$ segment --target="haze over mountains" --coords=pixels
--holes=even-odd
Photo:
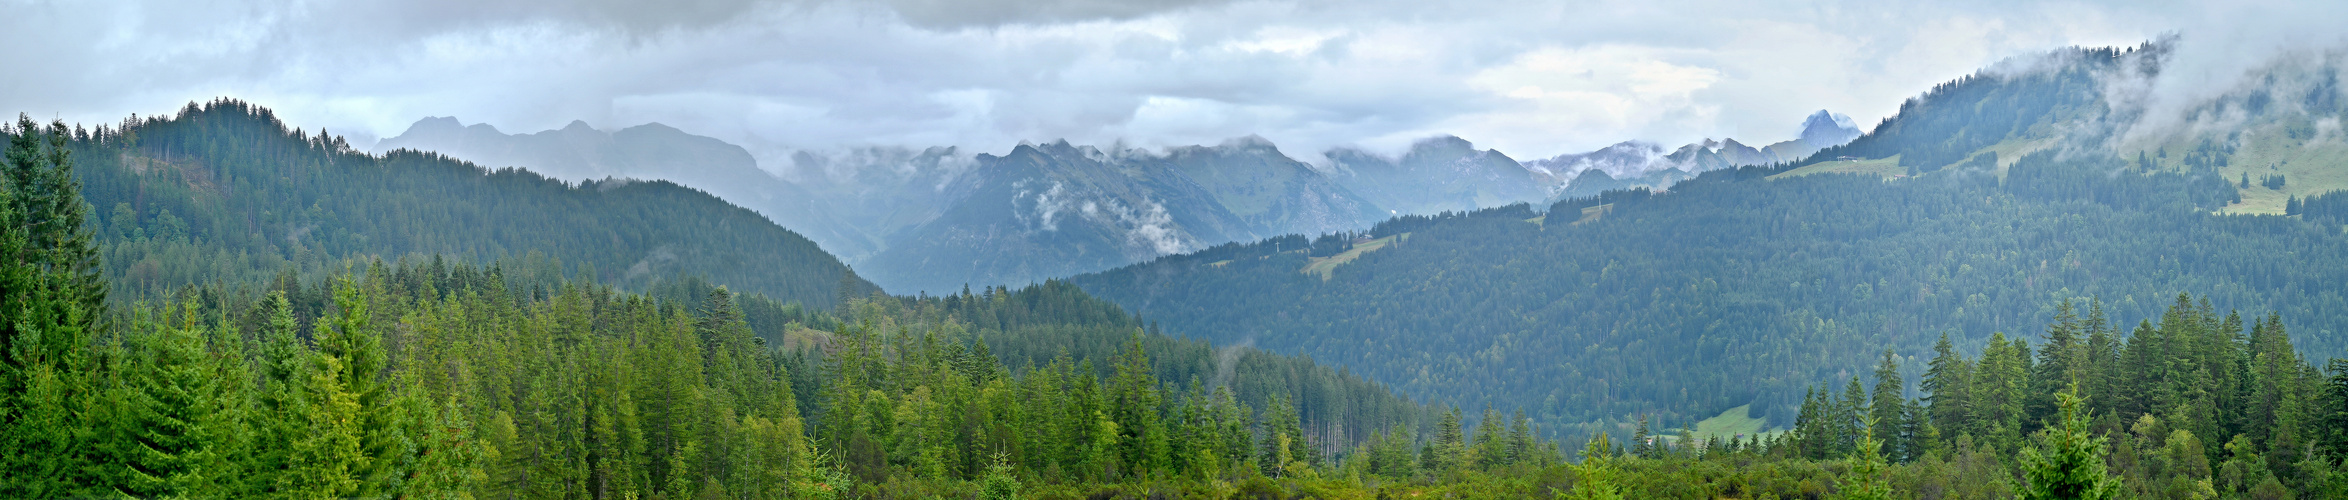
[[[860,268],[859,274],[890,290],[944,292],[970,286],[1014,285],[1096,271],[1230,242],[1254,241],[1285,234],[1317,234],[1361,230],[1390,216],[1474,210],[1516,203],[1539,203],[1628,187],[1662,188],[1707,170],[1790,161],[1860,134],[1846,119],[1821,110],[1805,121],[1800,137],[1761,148],[1710,140],[1669,151],[1650,143],[1630,141],[1596,151],[1524,162],[1453,136],[1428,137],[1394,158],[1350,147],[1326,151],[1323,166],[1296,160],[1258,136],[1235,138],[1213,146],[1183,146],[1158,151],[1052,143],[1019,145],[1006,154],[965,154],[953,148],[864,148],[831,155],[799,152],[788,169],[763,166],[741,147],[655,123],[604,132],[577,120],[563,129],[524,134],[506,134],[486,124],[465,125],[453,117],[430,117],[374,147],[434,151],[493,167],[514,166],[572,182],[608,178],[663,179],[706,191],[766,215]]]
[[[1190,334],[1331,360],[1415,394],[1451,399],[1461,405],[1527,409],[1537,419],[1570,426],[1648,415],[1678,426],[1740,407],[1779,426],[1794,422],[1808,388],[1842,382],[1888,356],[1899,376],[1917,379],[1942,332],[1964,353],[2010,339],[2067,350],[2045,326],[2057,301],[2099,299],[2094,309],[2125,326],[2175,306],[2291,318],[2290,340],[2318,358],[2348,354],[2348,305],[2337,284],[2348,281],[2348,237],[2336,216],[2312,216],[2307,200],[2338,200],[2348,181],[2348,142],[2336,131],[2348,114],[2338,82],[2339,59],[2278,62],[2234,88],[2182,109],[2188,125],[2149,121],[2129,80],[2157,77],[2167,44],[2126,49],[2067,49],[2034,59],[2025,71],[1987,71],[1937,86],[1867,134],[1795,162],[1704,172],[1666,192],[1620,191],[1559,201],[1544,212],[1520,207],[1383,222],[1363,239],[1327,238],[1231,245],[1071,279],[1077,286]],[[1695,159],[1719,157],[1724,147],[1679,150]],[[1653,158],[1654,149],[1623,148],[1618,158]],[[1591,165],[1578,178],[1609,175]]]

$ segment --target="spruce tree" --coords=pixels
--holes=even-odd
[[[209,348],[191,307],[178,320],[142,321],[136,326],[140,344],[137,356],[121,368],[126,373],[111,402],[119,407],[96,444],[104,457],[100,464],[113,473],[100,477],[121,494],[134,497],[218,497],[240,493],[231,487],[241,478],[237,460],[244,458],[243,422],[237,421],[245,395],[232,392]]]
[[[1461,464],[1461,459],[1465,453],[1464,441],[1465,437],[1462,427],[1462,415],[1455,406],[1444,413],[1438,423],[1435,439],[1430,443],[1433,451],[1431,460],[1422,466],[1429,471],[1440,474],[1455,471]],[[1275,405],[1281,404],[1276,400]]]
[[[253,455],[246,460],[251,474],[246,491],[248,495],[263,495],[276,490],[277,476],[291,467],[293,444],[308,434],[305,418],[310,410],[303,392],[308,381],[307,349],[296,336],[297,325],[292,315],[292,306],[284,291],[275,291],[264,298],[257,307],[257,315],[263,318],[256,358],[258,381],[253,410],[247,421],[252,433]]]
[[[2060,409],[2060,427],[2047,429],[2038,445],[2024,450],[2020,459],[2025,483],[2017,497],[2023,500],[2097,500],[2117,498],[2121,495],[2121,481],[2106,471],[2105,458],[2105,438],[2090,435],[2089,420],[2075,387],[2058,394]]]
[[[1973,364],[1956,351],[1947,334],[1943,333],[1934,346],[1934,355],[1919,387],[1926,392],[1928,419],[1946,437],[1951,438],[1969,432],[1967,426],[1973,419],[1973,407],[1971,383],[1974,369]]]
[[[1874,431],[1881,423],[1869,418],[1863,424],[1863,430],[1856,443],[1856,448],[1849,457],[1850,468],[1844,476],[1838,479],[1839,497],[1846,500],[1888,500],[1893,498],[1890,487],[1882,477],[1887,466],[1885,459],[1879,451],[1882,445]]]
[[[1836,437],[1833,450],[1834,454],[1848,454],[1856,449],[1860,435],[1866,426],[1864,422],[1869,414],[1869,403],[1859,377],[1854,375],[1848,382],[1843,395],[1835,405],[1836,414],[1832,423]]]
[[[1868,418],[1872,420],[1867,426],[1869,431],[1882,445],[1881,455],[1894,462],[1905,462],[1913,457],[1910,435],[1905,430],[1908,426],[1907,401],[1904,395],[1904,379],[1900,377],[1896,354],[1886,349],[1876,371],[1877,380],[1873,390]]]
[[[44,128],[22,114],[13,128],[5,131],[9,141],[0,164],[0,472],[0,496],[35,497],[73,494],[94,482],[87,474],[100,466],[85,462],[76,442],[90,433],[97,416],[84,412],[101,403],[83,357],[97,332],[106,294],[95,246],[85,220],[87,216],[67,142],[69,131],[61,121]]]
[[[1658,454],[1653,442],[1654,438],[1650,430],[1647,416],[1643,414],[1637,418],[1635,429],[1631,439],[1631,456],[1638,458],[1654,458]]]
[[[1589,439],[1584,448],[1581,463],[1570,466],[1576,478],[1571,490],[1558,493],[1558,498],[1573,500],[1621,500],[1625,497],[1622,485],[1622,473],[1616,463],[1618,455],[1606,433],[1601,431]]]
[[[308,356],[311,362],[303,392],[308,399],[305,413],[299,416],[304,432],[290,445],[289,467],[278,475],[274,487],[279,495],[297,498],[337,498],[358,496],[361,490],[361,476],[371,462],[363,448],[363,412],[357,395],[345,389],[343,383],[344,369],[341,359],[330,355],[317,354]]]

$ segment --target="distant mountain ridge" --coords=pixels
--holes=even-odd
[[[1748,150],[1727,144],[1670,151],[1633,143],[1586,158],[1568,185],[1620,190],[1637,183],[1615,176],[1676,172],[1690,160],[1767,153],[1801,158],[1704,172],[1666,191],[1608,191],[1558,201],[1545,215],[1523,207],[1390,220],[1361,238],[1226,245],[1071,279],[1078,286],[1190,335],[1306,353],[1422,396],[1469,406],[1521,407],[1554,427],[1617,431],[1634,418],[1683,425],[1741,407],[1780,426],[1796,420],[1806,389],[1844,384],[1883,361],[1914,381],[1942,331],[1960,352],[1977,352],[1994,337],[2034,343],[2057,335],[2035,330],[2053,317],[2148,318],[2175,304],[2254,317],[2271,312],[2294,323],[2288,336],[2312,357],[2348,351],[2348,316],[2337,284],[2348,278],[2348,239],[2339,219],[2305,213],[2305,199],[2348,187],[2348,143],[2333,131],[2348,118],[2348,93],[2338,84],[2348,53],[2313,62],[2292,58],[2245,76],[2240,87],[2184,108],[2182,125],[2143,120],[2140,98],[2114,79],[2158,78],[2167,46],[2058,50],[2018,71],[1989,70],[1935,86],[1865,133],[1806,133],[1793,144]],[[1804,123],[1820,132],[1851,128],[1846,120],[1814,115]],[[2196,305],[2178,295],[2191,289],[2209,291]]]
[[[1849,117],[1820,110],[1804,118],[1798,138],[1755,148],[1731,139],[1700,141],[1670,151],[1657,144],[1640,141],[1627,141],[1586,153],[1568,154],[1525,162],[1525,166],[1540,173],[1552,183],[1550,201],[1591,196],[1607,190],[1640,187],[1663,189],[1704,172],[1737,167],[1789,163],[1803,160],[1821,150],[1849,143],[1862,134]],[[1579,182],[1591,170],[1602,171],[1604,175],[1592,177],[1592,184]]]
[[[435,151],[491,166],[516,166],[571,181],[613,178],[662,179],[716,194],[800,232],[883,286],[902,291],[951,291],[967,285],[1014,285],[1096,271],[1230,242],[1256,241],[1279,235],[1359,231],[1391,216],[1462,212],[1517,203],[1538,203],[1625,187],[1663,188],[1707,170],[1776,162],[1858,132],[1823,110],[1809,118],[1801,138],[1757,149],[1732,140],[1699,142],[1672,151],[1644,142],[1625,142],[1589,153],[1523,162],[1455,136],[1427,137],[1393,158],[1346,146],[1321,153],[1329,164],[1317,167],[1284,154],[1271,141],[1248,135],[1211,146],[1185,146],[1149,151],[1118,146],[1073,146],[1065,140],[1018,146],[1008,153],[967,155],[955,148],[863,148],[830,155],[796,152],[791,167],[772,174],[743,148],[655,123],[606,132],[577,121],[557,130],[511,135],[485,124],[466,125],[451,117],[429,117],[375,146],[379,150],[409,149]]]
[[[819,206],[823,201],[805,189],[762,170],[747,149],[713,138],[689,134],[657,122],[606,132],[577,120],[560,129],[527,134],[506,134],[487,124],[464,125],[453,117],[429,117],[415,123],[403,133],[376,143],[376,151],[407,149],[437,152],[492,167],[519,167],[553,178],[574,182],[609,179],[665,180],[707,192],[765,215],[779,224],[805,235],[835,255],[860,256],[876,250],[878,244],[832,215],[832,211]]]
[[[614,180],[563,182],[515,168],[486,168],[435,153],[396,149],[382,154],[360,153],[338,138],[312,137],[279,121],[270,109],[238,101],[221,100],[184,108],[174,116],[136,118],[112,134],[78,139],[72,143],[86,201],[95,207],[111,283],[125,297],[148,297],[212,279],[261,283],[282,272],[321,273],[356,260],[434,255],[485,265],[508,258],[545,267],[504,271],[569,276],[640,290],[683,274],[741,291],[826,308],[844,294],[864,294],[873,288],[810,240],[755,213],[711,195],[666,181]],[[663,155],[669,151],[639,146],[631,138],[674,133],[665,127],[639,127],[608,142],[582,141],[590,157],[627,159],[632,154]],[[581,135],[552,135],[529,140],[573,140]]]
[[[1162,153],[1072,145],[1065,141],[1021,145],[1004,156],[977,155],[977,166],[941,191],[949,206],[939,217],[893,234],[888,248],[868,261],[868,276],[899,289],[944,292],[972,283],[1019,284],[1109,268],[1232,241],[1250,241],[1293,232],[1333,232],[1366,227],[1384,215],[1307,165],[1284,156],[1263,140],[1242,138],[1216,146],[1175,148]]]

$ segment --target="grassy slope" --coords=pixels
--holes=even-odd
[[[1717,436],[1723,438],[1732,438],[1759,434],[1765,439],[1783,433],[1783,429],[1767,429],[1765,419],[1750,417],[1749,412],[1750,404],[1729,409],[1714,417],[1698,422],[1691,434],[1695,439],[1702,440]]]
[[[1410,233],[1404,233],[1372,240],[1354,245],[1351,249],[1336,255],[1328,257],[1319,257],[1309,258],[1309,264],[1299,271],[1306,274],[1314,274],[1319,276],[1325,281],[1330,279],[1332,271],[1339,266],[1350,262],[1358,258],[1365,253],[1381,249],[1397,241],[1409,239]]]
[[[2337,137],[2303,140],[2290,137],[2279,122],[2253,128],[2243,136],[2241,146],[2221,171],[2229,181],[2237,181],[2246,173],[2250,179],[2250,187],[2240,190],[2242,202],[2222,209],[2219,213],[2238,214],[2282,214],[2288,196],[2302,197],[2335,190],[2348,190],[2348,141]],[[2191,143],[2180,141],[2165,146],[2171,156],[2163,162],[2164,167],[2181,168],[2181,152],[2190,149]],[[2280,190],[2269,189],[2259,184],[2261,177],[2280,174],[2286,178],[2286,185]]]
[[[1875,174],[1885,178],[1891,178],[1904,175],[1907,170],[1898,163],[1898,154],[1887,158],[1869,160],[1829,161],[1812,164],[1770,176],[1769,179],[1777,179],[1827,173],[1864,173]]]
[[[1582,209],[1580,218],[1569,225],[1579,225],[1600,220],[1607,214],[1612,212],[1613,204],[1610,203],[1601,205],[1586,207]]]

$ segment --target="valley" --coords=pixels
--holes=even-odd
[[[944,146],[793,150],[789,160],[656,122],[605,131],[583,121],[525,135],[433,116],[367,148],[281,119],[281,110],[226,97],[101,125],[20,117],[0,131],[0,471],[0,497],[538,498],[2336,498],[2348,495],[2348,194],[2348,148],[2335,54],[2257,67],[2259,77],[2152,121],[2131,78],[2157,78],[2181,41],[2169,37],[2131,47],[2059,49],[1936,84],[1870,128],[1827,110],[1807,115],[1796,138],[1759,146],[1708,138],[1673,149],[1642,140],[1528,161],[1450,134],[1398,136],[1388,154],[1349,144],[1297,156],[1259,135],[1171,148],[1026,141],[995,154]]]

